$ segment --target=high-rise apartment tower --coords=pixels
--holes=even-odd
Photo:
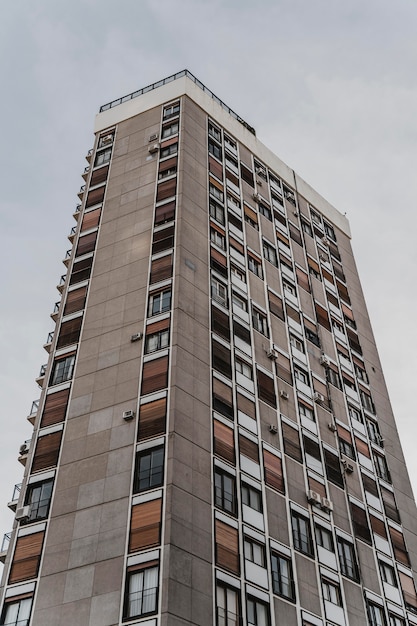
[[[1,554],[4,565],[0,623],[17,626],[114,626],[123,624],[149,626],[417,626],[417,599],[412,569],[417,567],[416,509],[352,253],[348,220],[256,139],[254,130],[186,70],[102,107],[96,119],[94,148],[89,151],[69,249],[64,260],[66,271],[57,288],[62,295],[51,316],[57,324],[45,347],[50,356],[37,381],[43,390],[29,417],[34,427],[32,439],[19,450],[25,467],[22,487],[9,505],[16,511],[15,523]]]

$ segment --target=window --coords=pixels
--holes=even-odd
[[[306,339],[318,347],[320,347],[320,341],[318,335],[311,330],[307,328],[305,328],[305,333]]]
[[[151,614],[156,612],[157,608],[158,584],[158,566],[143,568],[142,570],[130,572],[127,578],[127,589],[125,609],[125,618],[137,617]]]
[[[150,295],[148,313],[149,316],[153,316],[170,310],[171,304],[171,289],[163,291]]]
[[[252,366],[243,361],[239,359],[235,359],[235,366],[236,372],[241,374],[247,378],[251,380],[253,380],[253,373]]]
[[[295,285],[284,280],[283,283],[283,289],[289,294],[296,297],[297,295],[296,289]]]
[[[257,310],[258,309],[252,308],[252,321],[254,329],[266,336],[268,336],[268,332],[267,321],[266,316]]]
[[[208,131],[209,135],[215,139],[217,141],[221,142],[221,130],[216,127],[210,123],[209,124]]]
[[[298,406],[300,415],[312,421],[315,421],[313,409],[310,408],[305,405],[300,403]]]
[[[362,390],[361,388],[359,391],[362,404],[365,409],[374,414],[375,412],[373,401],[370,395]]]
[[[235,481],[235,477],[224,472],[216,467],[215,470],[215,481],[214,485],[215,495],[215,506],[232,515],[236,515],[236,504]]]
[[[331,367],[327,367],[326,370],[326,376],[327,382],[333,385],[339,389],[341,389],[341,385],[339,373],[336,371]]]
[[[168,347],[169,343],[169,329],[165,329],[146,336],[145,349],[145,354],[149,354],[162,349]]]
[[[291,518],[294,547],[302,553],[312,556],[313,554],[313,548],[309,520],[296,511],[292,511]]]
[[[248,255],[248,269],[257,276],[261,278],[263,277],[262,269],[262,265],[261,262],[250,255]]]
[[[240,626],[241,622],[240,613],[240,606],[239,593],[237,590],[221,585],[217,585],[217,600],[216,604],[217,616],[216,626]]]
[[[162,130],[161,139],[165,139],[173,135],[177,134],[179,130],[179,126],[178,122],[174,122],[174,123],[164,126]]]
[[[269,617],[269,610],[268,606],[264,603],[257,599],[248,597],[247,604],[247,614],[248,626],[269,626],[270,622]]]
[[[292,564],[290,559],[274,553],[271,553],[271,564],[272,576],[273,592],[290,600],[295,600],[295,592],[292,568]]]
[[[310,223],[304,220],[301,220],[301,226],[303,231],[311,237],[313,236],[313,232]]]
[[[259,213],[265,217],[270,221],[272,221],[272,214],[270,209],[265,205],[261,203],[259,205]]]
[[[134,484],[134,492],[136,493],[159,487],[163,484],[164,474],[164,446],[141,451],[136,454],[136,460]]]
[[[61,359],[55,360],[53,368],[51,378],[50,385],[56,385],[71,379],[72,378],[75,361],[75,354],[73,354],[68,356]]]
[[[356,408],[352,406],[348,406],[348,411],[351,418],[352,419],[357,421],[361,423],[363,423],[363,418],[361,412]]]
[[[232,302],[233,306],[243,311],[247,311],[247,302],[238,296],[234,293],[232,295]]]
[[[271,245],[264,241],[262,245],[264,258],[268,261],[273,265],[277,267],[278,266],[277,255],[275,248]]]
[[[323,598],[327,601],[338,606],[341,606],[341,600],[340,587],[336,584],[327,580],[322,580]]]
[[[334,547],[332,534],[330,530],[321,526],[317,525],[315,530],[317,545],[329,551],[334,552]]]
[[[337,539],[337,549],[339,558],[341,573],[345,576],[354,580],[358,580],[358,570],[353,544],[349,542],[345,539],[338,536]]]
[[[215,278],[213,276],[211,279],[211,296],[214,301],[220,304],[226,308],[228,306],[228,302],[227,287],[222,283]]]
[[[210,184],[209,189],[210,195],[217,199],[218,201],[223,202],[224,196],[223,192],[214,185],[212,184]]]
[[[178,150],[178,143],[174,143],[161,149],[160,154],[160,159],[163,159],[169,156],[171,156],[177,154]]]
[[[396,616],[392,614],[389,614],[389,626],[405,626],[405,621],[400,617]]]
[[[262,512],[262,497],[261,492],[254,488],[248,485],[243,483],[242,486],[242,504],[243,504],[259,512]]]
[[[290,345],[294,348],[300,352],[304,353],[304,347],[303,343],[300,339],[293,335],[290,335],[289,339],[290,341]]]
[[[169,167],[167,167],[162,166],[169,161],[165,162],[164,163],[164,164],[161,164],[161,168],[158,174],[158,180],[160,180],[176,174],[177,170],[177,166],[178,165],[174,164]],[[175,159],[172,160],[175,161]]]
[[[340,452],[351,458],[355,460],[355,453],[353,445],[349,442],[341,438],[340,437],[339,442]]]
[[[28,626],[29,622],[32,604],[32,597],[18,600],[8,599],[5,602],[1,623],[2,624],[10,626]]]
[[[266,567],[266,563],[265,546],[259,543],[248,537],[244,537],[244,555],[247,560],[261,567]]]
[[[310,384],[308,375],[305,371],[295,368],[294,369],[294,378],[304,384],[308,386]]]
[[[394,568],[390,565],[384,562],[380,561],[379,564],[380,571],[383,582],[395,587],[397,587],[397,583]]]
[[[106,163],[110,161],[112,150],[111,148],[108,148],[104,150],[98,153],[97,153],[94,164],[94,167],[97,167]]]
[[[379,454],[374,454],[374,459],[376,472],[377,476],[387,482],[391,482],[391,478],[386,459],[385,457]]]
[[[208,149],[210,154],[211,154],[217,158],[217,159],[222,160],[222,151],[221,147],[214,142],[210,140],[209,139]]]
[[[213,243],[223,250],[227,249],[226,248],[226,241],[224,235],[220,234],[218,231],[213,228],[211,228],[210,233],[210,238],[212,243]]]
[[[246,276],[245,272],[238,268],[232,265],[230,269],[231,276],[232,278],[235,277],[242,281],[242,282],[246,283]]]
[[[179,102],[174,103],[174,104],[164,107],[163,114],[163,119],[166,120],[174,116],[179,114],[180,109],[180,105]]]
[[[210,212],[210,217],[217,221],[219,223],[223,225],[224,225],[225,222],[224,211],[223,207],[216,202],[213,198],[210,198],[209,204]]]
[[[30,509],[28,520],[30,522],[46,518],[48,516],[51,499],[53,484],[53,480],[49,480],[44,482],[29,485],[25,501],[25,505],[29,505]]]
[[[336,241],[336,238],[335,233],[333,227],[328,224],[325,221],[324,224],[324,229],[327,236],[329,237],[334,241]]]
[[[369,622],[370,626],[386,626],[385,618],[383,608],[379,606],[372,603],[368,603],[368,614]]]
[[[380,433],[378,424],[377,423],[370,420],[368,420],[367,423],[367,428],[370,441],[375,444],[381,447],[383,447],[383,439]]]

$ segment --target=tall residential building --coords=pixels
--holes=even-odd
[[[32,440],[20,448],[25,477],[9,505],[16,513],[16,521],[0,556],[5,563],[2,583],[0,623],[17,626],[330,626],[417,626],[417,599],[412,569],[417,567],[416,509],[350,245],[348,220],[256,139],[254,130],[195,78],[185,71],[102,107],[96,119],[94,148],[89,151],[69,249],[64,258],[66,271],[57,287],[62,296],[51,315],[57,326],[44,347],[50,355],[37,380],[43,391],[28,418],[34,425]]]

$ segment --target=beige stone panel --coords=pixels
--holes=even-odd
[[[288,344],[287,331],[285,323],[279,318],[272,314],[270,316],[270,322],[272,333],[271,339],[273,343],[283,350],[288,351]]]
[[[322,352],[328,355],[336,360],[334,344],[333,335],[321,325],[318,325],[318,332],[320,340]]]
[[[329,482],[328,484],[329,490],[329,498],[333,504],[333,516],[334,524],[338,527],[349,533],[351,532],[350,521],[350,517],[348,512],[346,496],[345,492],[341,489]]]
[[[77,568],[96,563],[98,540],[98,535],[91,535],[93,536],[86,537],[72,541],[70,553],[69,552],[68,568],[71,569]]]
[[[315,319],[315,314],[311,294],[303,289],[298,285],[298,289],[299,297],[300,307],[303,313],[304,314],[313,319]]]
[[[276,597],[274,597],[272,610],[274,611],[275,616],[275,620],[277,624],[281,623],[287,626],[297,626],[297,614],[295,606],[287,602],[283,601]]]
[[[91,597],[92,593],[94,570],[95,569],[93,565],[89,565],[75,570],[68,571],[67,574],[64,592],[64,603],[77,601],[82,599]]]
[[[306,253],[307,253],[316,260],[318,256],[316,244],[314,238],[304,233],[304,238]]]
[[[307,200],[299,194],[298,195],[298,208],[301,213],[306,217],[307,217],[308,221],[310,220],[310,214],[309,212]]]
[[[281,293],[280,273],[277,267],[273,266],[272,264],[265,260],[264,267],[264,278],[270,288],[277,293]]]
[[[302,267],[307,271],[307,266],[304,248],[302,247],[293,240],[291,240],[293,257],[295,263]]]
[[[356,545],[360,564],[361,576],[361,581],[363,586],[377,594],[381,595],[381,591],[378,579],[378,570],[374,555],[372,548],[361,541],[356,541]]]
[[[321,614],[320,600],[319,599],[321,594],[318,589],[316,570],[314,561],[296,553],[295,558],[297,574],[299,573],[298,580],[298,598],[301,605],[304,609],[317,615]]]
[[[196,233],[191,225],[184,218],[181,222],[181,228],[177,235],[177,242],[180,247],[179,251],[181,260],[182,259],[191,255],[193,259],[199,260],[200,264],[199,270],[200,272],[204,271],[204,265],[207,266],[208,254],[207,229],[205,228],[202,233]]]
[[[50,576],[46,579],[40,581],[36,599],[36,608],[38,612],[49,607],[58,607],[62,602],[66,577],[66,573],[62,572],[53,576]]]
[[[259,226],[262,236],[266,238],[269,242],[273,243],[275,240],[275,230],[273,226],[273,223],[260,213],[259,213],[258,217],[259,221]]]
[[[179,387],[188,393],[195,396],[205,403],[209,404],[209,372],[206,364],[193,357],[188,353],[180,349],[172,348],[172,355],[171,384]]]
[[[172,334],[172,343],[181,345],[183,349],[196,357],[203,362],[209,363],[209,337],[208,328],[200,324],[193,324],[193,319],[184,312],[178,309],[176,320]]]
[[[348,462],[352,463],[355,471],[351,474],[345,474],[346,485],[346,489],[348,494],[354,496],[360,500],[364,499],[362,488],[359,465],[350,459],[348,459]]]
[[[264,281],[251,272],[249,271],[247,275],[248,276],[249,288],[250,297],[252,302],[255,306],[258,305],[263,309],[267,309],[267,305],[265,299],[265,288]]]
[[[92,393],[80,396],[76,396],[74,392],[73,392],[71,397],[71,401],[68,410],[68,418],[72,418],[83,415],[89,412],[91,407]]]
[[[364,615],[365,611],[363,596],[360,586],[344,578],[343,581],[343,585],[345,597],[345,607],[348,614],[349,626],[363,626]]]
[[[97,562],[104,561],[122,556],[125,554],[126,545],[127,523],[124,528],[114,529],[104,532],[100,532],[99,541],[97,549]]]
[[[107,451],[109,446],[110,435],[110,431],[103,431],[89,436],[83,439],[78,439],[70,441],[65,440],[65,444],[62,448],[61,459],[61,464],[72,463],[75,461],[85,458],[87,455],[91,456],[100,454]]]
[[[270,425],[278,426],[278,417],[277,410],[263,402],[259,403],[260,425],[261,429],[260,434],[261,440],[268,442],[272,446],[281,450],[279,434],[271,433],[269,429]]]
[[[286,545],[289,545],[289,531],[287,513],[285,498],[270,488],[266,488],[266,514],[268,522],[268,528],[270,537]]]
[[[324,288],[323,283],[312,274],[310,274],[310,279],[312,294],[313,299],[320,303],[323,307],[327,308],[327,300],[325,296]]]
[[[245,223],[246,244],[248,248],[252,249],[256,252],[261,256],[262,256],[260,240],[259,231],[251,226],[247,223]]]
[[[119,610],[121,594],[121,588],[120,590],[109,593],[95,595],[91,600],[91,608],[90,619],[87,626],[114,626],[119,623]]]
[[[292,458],[285,455],[285,473],[287,481],[288,491],[288,495],[291,500],[300,504],[306,506],[307,502],[306,495],[306,485],[304,475],[303,466]]]
[[[78,497],[78,486],[74,487],[68,488],[61,488],[55,492],[52,508],[52,515],[57,517],[71,513],[75,510]]]

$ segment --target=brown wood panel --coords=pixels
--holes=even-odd
[[[28,580],[36,577],[38,572],[40,557],[44,536],[44,531],[28,535],[19,537],[17,539],[16,545],[9,578],[9,584],[16,583],[24,580]]]
[[[69,388],[47,395],[46,398],[41,420],[41,427],[49,426],[64,421],[67,407],[70,390],[70,388]]]
[[[240,570],[239,555],[238,530],[219,520],[215,520],[216,549],[216,564],[238,575]]]
[[[268,486],[282,493],[285,493],[285,486],[284,482],[282,466],[282,462],[281,458],[264,449],[263,454],[264,465],[265,481]]]
[[[156,546],[160,544],[161,519],[162,505],[162,498],[158,498],[153,500],[135,505],[132,508],[129,543],[129,552],[133,552],[139,550]]]
[[[43,436],[38,439],[32,465],[32,472],[34,472],[56,466],[58,460],[61,440],[62,435],[62,431],[58,431],[53,433]]]
[[[168,356],[164,356],[144,363],[142,381],[142,396],[166,388],[168,383]]]
[[[138,440],[142,440],[165,433],[166,427],[166,410],[167,402],[166,398],[162,398],[148,403],[140,405],[139,418],[139,425]]]

